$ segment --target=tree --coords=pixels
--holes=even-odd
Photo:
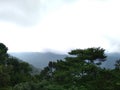
[[[6,60],[8,56],[7,52],[8,48],[2,43],[0,43],[0,64],[6,64]]]
[[[0,43],[0,55],[5,54],[7,53],[8,49],[3,43]]]
[[[13,57],[8,54],[7,53],[8,48],[2,43],[0,43],[0,90],[1,90],[1,88],[10,86],[14,86],[16,84],[27,81],[30,81],[31,77],[32,77],[31,74],[32,69],[30,65],[27,63],[22,61],[17,58]]]
[[[70,55],[69,56],[64,59],[66,60],[57,60],[57,62],[49,62],[48,66],[43,70],[41,74],[44,72],[46,72],[43,77],[48,77],[50,71],[51,72],[52,70],[52,77],[53,77],[52,81],[53,81],[60,85],[66,85],[67,83],[67,86],[64,86],[68,88],[68,86],[73,85],[77,86],[77,85],[81,84],[81,85],[87,81],[88,79],[88,81],[92,79],[97,78],[97,74],[99,73],[100,66],[99,68],[97,63],[96,65],[96,61],[103,62],[105,60],[106,56],[104,53],[105,50],[101,48],[89,48],[87,49],[79,49],[73,50],[70,52],[69,53]],[[50,76],[49,78],[51,78]]]
[[[40,75],[37,75],[31,74],[32,69],[30,64],[29,66],[29,64],[7,54],[7,52],[8,48],[2,43],[0,43],[0,90],[120,90],[120,70],[120,60],[117,60],[116,64],[115,65],[115,69],[110,70],[110,69],[101,68],[99,65],[104,61],[106,60],[106,56],[104,53],[105,50],[103,48],[97,47],[99,48],[94,48],[80,49],[72,50],[67,57],[63,60],[58,60],[55,62],[51,61],[47,64],[49,65],[43,69],[40,73]]]
[[[71,50],[73,51],[69,52],[70,55],[74,55],[77,56],[78,59],[86,61],[84,60],[88,60],[89,63],[94,63],[94,65],[96,60],[97,62],[97,60],[101,62],[105,61],[106,56],[104,52],[105,50],[103,48],[97,47],[99,48],[93,48],[81,49]]]

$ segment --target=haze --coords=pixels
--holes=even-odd
[[[4,43],[9,49],[9,52],[34,52],[53,51],[58,52],[65,53],[72,49],[78,48],[99,47],[105,48],[108,52],[120,52],[120,47],[119,49],[120,43],[119,39],[120,37],[119,33],[120,27],[120,11],[119,13],[120,5],[120,1],[118,0],[0,0],[0,42]]]

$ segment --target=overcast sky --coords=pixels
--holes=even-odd
[[[0,0],[0,42],[4,43],[9,49],[9,52],[31,52],[29,51],[35,52],[50,51],[63,52],[65,53],[72,49],[80,48],[97,47],[101,46],[100,47],[104,48],[109,52],[119,52],[120,50],[120,0]]]

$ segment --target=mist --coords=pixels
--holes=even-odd
[[[40,8],[39,10],[40,6],[40,0],[0,0],[0,20],[1,20],[5,21],[3,20],[13,23],[23,25],[32,25],[36,23],[37,23],[37,22],[39,18],[39,14]]]
[[[112,52],[119,52],[119,48],[120,44],[119,39],[119,35],[120,13],[118,12],[120,7],[119,4],[120,2],[117,0],[113,1],[113,0],[109,1],[105,0],[104,1],[98,0],[0,0],[0,41],[4,43],[9,47],[9,51],[15,52],[26,51],[32,51],[36,52],[50,50],[57,52],[67,52],[72,49],[78,48],[99,47],[105,48],[107,51]]]
[[[72,0],[56,0],[58,1],[54,0],[0,0],[0,21],[5,21],[13,23],[24,26],[32,26],[37,24],[44,16],[45,15],[52,10],[54,10],[58,8],[65,3],[72,2],[74,1]]]

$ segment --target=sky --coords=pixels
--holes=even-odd
[[[50,51],[62,53],[66,53],[72,49],[94,47],[100,47],[104,48],[108,52],[120,52],[120,1],[118,0],[0,0],[0,42],[4,43],[9,49],[9,52],[43,52]]]

